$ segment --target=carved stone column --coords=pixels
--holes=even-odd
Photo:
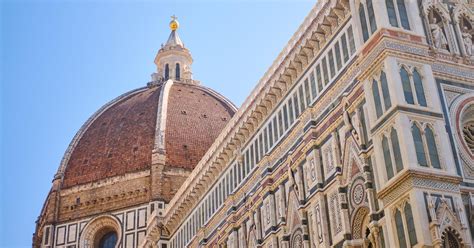
[[[301,214],[303,217],[302,221],[303,239],[303,247],[306,248],[311,248],[310,239],[309,224],[308,220],[308,216],[307,212],[302,210],[301,213]]]
[[[351,235],[351,231],[350,218],[348,205],[346,192],[346,188],[340,187],[338,190],[338,194],[339,202],[342,214],[341,218],[342,220],[342,226],[345,239],[348,240],[352,239]]]
[[[371,215],[376,214],[377,210],[376,201],[377,201],[374,188],[372,177],[371,169],[369,165],[368,164],[368,160],[369,158],[364,155],[361,158],[364,174],[363,173],[364,176],[365,184],[364,184],[367,195],[369,208],[370,212]]]

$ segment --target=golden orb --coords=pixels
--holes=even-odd
[[[175,19],[171,21],[169,25],[170,29],[173,31],[177,30],[179,28],[179,24],[177,20],[176,21]]]

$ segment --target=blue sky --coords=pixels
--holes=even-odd
[[[201,1],[81,1],[77,0],[31,1],[4,1],[0,5],[0,162],[0,247],[30,247],[36,220],[64,152],[73,136],[90,115],[107,102],[127,91],[146,85],[155,69],[153,61],[159,46],[168,39],[170,15],[176,14],[180,23],[179,35],[191,52],[194,58],[193,71],[194,78],[226,96],[237,105],[241,104],[302,22],[316,1],[307,0]]]

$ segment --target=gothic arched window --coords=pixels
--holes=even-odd
[[[403,165],[402,158],[400,150],[398,138],[397,131],[392,127],[389,133],[383,136],[382,141],[382,146],[383,154],[387,176],[387,178],[389,181],[392,177],[403,169]],[[395,164],[395,169],[394,167]]]
[[[180,64],[178,63],[176,63],[175,76],[176,80],[180,80]]]
[[[422,77],[417,68],[409,69],[403,65],[400,70],[400,75],[402,83],[405,100],[408,104],[416,104],[427,108],[427,101],[425,96]],[[412,93],[415,92],[415,94]]]
[[[386,75],[384,71],[382,71],[381,74],[380,79],[382,91],[382,94],[384,99],[385,111],[391,107],[391,102],[389,92]]]
[[[398,136],[396,131],[393,127],[390,133],[391,144],[392,144],[393,155],[395,159],[396,169],[397,173],[401,171],[403,168],[402,158],[399,145]]]
[[[393,0],[386,0],[386,4],[389,20],[390,24],[395,27],[398,27],[398,23],[394,5]]]
[[[378,84],[376,80],[373,80],[372,85],[372,89],[374,100],[375,107],[376,111],[377,118],[381,116],[383,111],[382,108],[380,96],[378,86]]]
[[[399,246],[401,248],[405,248],[407,247],[406,243],[406,239],[404,230],[402,216],[400,210],[397,209],[395,215],[395,222],[398,240]]]
[[[415,123],[413,123],[412,128],[412,134],[415,147],[416,154],[418,163],[421,166],[428,166],[428,165],[424,148],[423,141],[420,129],[419,128]]]
[[[431,165],[434,168],[441,169],[440,164],[437,146],[436,145],[435,138],[432,130],[430,127],[426,127],[425,130],[425,134],[428,151]]]
[[[364,5],[361,3],[359,6],[359,19],[360,19],[363,36],[364,42],[368,40],[369,36],[369,32],[368,30],[366,17]]]
[[[164,76],[165,80],[168,80],[169,78],[169,66],[167,63],[165,66],[165,75]]]
[[[384,136],[382,140],[382,145],[383,153],[387,175],[387,179],[389,180],[390,179],[394,176],[393,170],[392,159],[389,146],[387,137]]]
[[[409,30],[410,29],[408,17],[406,9],[404,0],[397,0],[397,4],[399,17],[400,18],[401,26],[405,29]]]
[[[414,100],[411,86],[410,81],[409,75],[407,71],[403,66],[400,71],[400,75],[401,77],[404,94],[405,99],[407,103],[412,104],[414,104]]]
[[[424,92],[422,81],[420,74],[417,72],[419,71],[415,69],[413,73],[413,80],[415,88],[417,100],[418,104],[422,106],[427,106],[427,104]]]
[[[377,27],[375,17],[372,1],[373,0],[367,0],[367,5],[368,17],[371,29],[371,33],[374,33],[376,31]]]
[[[378,81],[375,79],[373,79],[371,87],[372,87],[372,91],[376,113],[377,118],[378,118],[386,111],[391,107],[391,102],[388,85],[386,75],[384,71],[382,71]],[[383,99],[380,98],[383,97]]]
[[[405,29],[410,30],[408,14],[407,13],[405,4],[404,0],[386,0],[386,6],[390,24],[394,27],[402,27]],[[396,6],[394,2],[394,1],[396,1]]]
[[[411,247],[417,244],[417,239],[414,222],[412,212],[411,207],[409,203],[406,203],[404,209],[405,219],[407,226],[408,235]]]
[[[428,124],[422,132],[418,126],[413,122],[412,130],[413,140],[414,140],[418,163],[421,166],[430,167],[438,169],[441,169],[441,165],[440,161],[436,142],[434,133],[431,127]]]

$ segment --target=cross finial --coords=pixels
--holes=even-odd
[[[179,25],[178,20],[177,22],[177,18],[174,14],[172,17],[171,15],[171,19],[172,19],[170,23],[170,27],[172,31],[174,31],[178,29]]]

